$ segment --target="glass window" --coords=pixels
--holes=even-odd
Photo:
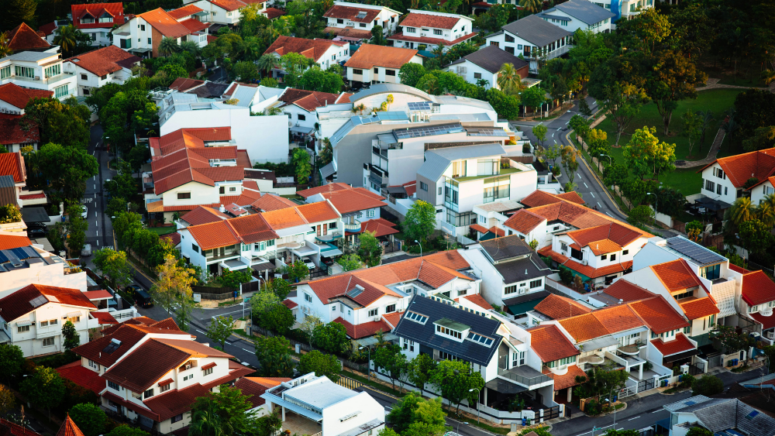
[[[397,305],[393,304],[388,306],[385,308],[385,313],[392,313],[396,311],[396,306]]]
[[[45,68],[44,73],[45,77],[48,78],[61,74],[61,64],[57,64],[50,67]]]
[[[161,386],[160,387],[160,393],[166,392],[166,391],[170,390],[171,384],[170,382],[169,384],[168,384]]]
[[[434,35],[442,35],[442,30],[438,29],[434,29]]]
[[[412,27],[405,27],[405,31],[408,33],[416,33],[416,29]]]
[[[8,77],[10,77],[11,71],[11,67],[9,66],[7,66],[0,69],[0,79],[4,79]]]
[[[15,75],[18,76],[30,78],[34,78],[35,77],[34,68],[21,66],[15,66]]]
[[[476,223],[477,216],[474,212],[458,213],[448,209],[447,210],[446,222],[456,227],[468,226]]]
[[[203,376],[207,376],[213,373],[214,369],[215,368],[209,368],[203,371]]]
[[[49,338],[47,338],[43,339],[43,345],[44,347],[53,346],[56,344],[54,342],[55,338],[53,337]]]
[[[177,199],[181,200],[184,199],[190,199],[191,197],[191,193],[189,192],[182,192],[177,194]]]
[[[17,326],[17,332],[20,333],[25,332],[29,332],[30,328],[29,324],[28,326]]]
[[[143,395],[145,399],[150,398],[154,396],[154,389],[152,388],[147,390],[146,390]]]
[[[534,280],[530,281],[530,288],[533,289],[540,287],[542,283],[542,280],[540,279],[536,280]]]
[[[378,309],[373,309],[368,312],[368,316],[373,317],[378,315]]]
[[[55,97],[60,98],[69,95],[69,85],[67,84],[62,86],[55,88]]]

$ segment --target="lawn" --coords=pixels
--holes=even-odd
[[[148,227],[148,230],[152,232],[156,233],[160,236],[176,232],[176,226],[168,226],[164,227]]]

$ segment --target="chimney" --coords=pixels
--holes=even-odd
[[[226,211],[226,210],[223,204],[221,204],[219,210],[221,213],[225,213]]]

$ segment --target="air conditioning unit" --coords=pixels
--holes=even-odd
[[[689,365],[687,364],[683,364],[685,365],[681,365],[680,369],[682,374],[686,375],[687,374],[689,373]]]
[[[588,261],[585,259],[583,259],[582,262],[582,264],[586,266],[587,264],[588,266]]]

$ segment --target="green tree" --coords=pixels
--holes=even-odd
[[[739,224],[738,228],[740,240],[743,246],[752,253],[764,253],[772,246],[774,238],[770,231],[773,226],[768,226],[759,220],[757,219],[753,219]]]
[[[97,436],[103,434],[109,422],[107,415],[99,406],[89,403],[75,404],[69,411],[69,416],[83,433],[86,436]]]
[[[593,111],[592,110],[589,106],[585,98],[581,98],[579,105],[579,112],[583,115],[587,117],[589,117],[593,115]]]
[[[721,379],[713,375],[706,374],[695,380],[692,386],[692,395],[694,396],[699,395],[710,396],[722,393],[723,391],[723,383]]]
[[[512,63],[504,63],[498,72],[497,84],[501,91],[508,95],[518,95],[523,88],[520,75]]]
[[[303,72],[313,64],[313,60],[298,53],[287,53],[281,57],[281,63],[283,70],[287,73],[284,77],[285,82],[290,86],[293,87],[297,86],[297,83]]]
[[[13,52],[9,45],[10,41],[7,34],[0,30],[0,58],[6,57],[12,54]]]
[[[287,281],[281,278],[276,278],[266,282],[266,289],[272,292],[277,296],[280,301],[285,300],[288,295],[292,289],[291,284]]]
[[[358,254],[363,262],[369,267],[374,267],[379,265],[381,261],[382,250],[382,246],[380,242],[375,236],[376,232],[371,232],[365,231],[359,235],[359,243]]]
[[[271,306],[256,319],[258,325],[262,328],[270,330],[282,335],[287,333],[295,323],[295,319],[291,310],[283,304],[278,304]]]
[[[532,128],[532,132],[543,147],[543,142],[546,138],[548,131],[547,127],[542,124],[538,124],[540,125],[537,125]]]
[[[90,138],[89,123],[91,114],[87,106],[78,103],[74,96],[63,101],[53,98],[36,98],[30,99],[24,109],[25,113],[20,124],[23,130],[28,131],[38,126],[40,134],[40,143],[45,144],[52,143],[61,144],[67,148],[74,147],[86,149]],[[71,161],[66,159],[60,162],[67,162]]]
[[[266,73],[270,73],[273,69],[277,69],[281,67],[281,61],[278,57],[273,54],[267,54],[260,57],[257,62],[258,69]]]
[[[325,376],[335,383],[339,378],[339,371],[342,369],[340,363],[334,355],[328,354],[324,354],[316,350],[310,352],[302,355],[299,360],[298,368],[299,374],[308,374],[313,372],[318,376]]]
[[[0,23],[2,23],[2,28],[0,28],[0,34],[7,30],[11,30],[23,22],[29,25],[33,24],[35,22],[35,18],[37,6],[37,2],[33,0],[9,0],[4,6],[4,12],[0,18]]]
[[[226,287],[240,289],[242,283],[249,283],[252,279],[251,270],[247,269],[236,271],[232,271],[228,268],[224,268],[222,274],[217,278],[217,282]]]
[[[561,149],[561,160],[562,164],[565,169],[566,173],[570,183],[573,184],[575,177],[577,171],[579,166],[578,160],[581,156],[580,152],[574,147],[569,144]]]
[[[187,331],[189,327],[190,314],[196,304],[193,300],[192,284],[196,281],[195,270],[181,266],[177,259],[171,253],[164,256],[164,263],[156,267],[157,282],[150,289],[153,300],[169,313],[176,313],[177,324],[182,330]]]
[[[641,205],[635,207],[629,211],[628,216],[628,221],[635,225],[642,224],[647,224],[654,221],[654,211],[650,206],[646,205]]]
[[[430,426],[430,431],[425,435],[435,435],[442,434],[445,429],[445,414],[442,408],[442,403],[440,398],[432,399],[425,399],[421,396],[413,392],[409,392],[395,404],[386,418],[388,422],[392,425],[394,430],[402,435],[406,434],[414,424],[422,424]]]
[[[47,410],[49,417],[51,408],[57,407],[60,403],[65,394],[65,386],[63,381],[59,374],[54,368],[38,366],[30,377],[25,378],[20,385],[20,391],[34,406]]]
[[[257,419],[254,412],[248,412],[253,407],[249,396],[243,394],[240,389],[226,385],[222,385],[219,392],[210,392],[205,396],[196,398],[191,410],[191,422],[188,435],[197,436],[230,435],[251,434]]]
[[[0,384],[0,413],[6,416],[10,412],[15,409],[16,403],[16,398],[14,392],[6,386]]]
[[[321,166],[325,166],[332,162],[333,158],[333,152],[332,145],[329,138],[323,138],[323,147],[319,154],[320,162]]]
[[[281,301],[277,295],[269,289],[264,289],[264,290],[254,294],[253,295],[250,300],[251,309],[254,320],[259,320],[262,314],[268,311],[273,306],[281,304]]]
[[[710,337],[713,344],[714,348],[725,354],[735,353],[746,349],[754,343],[753,339],[745,333],[738,333],[735,328],[727,326],[718,325],[715,330],[711,331]],[[702,393],[702,395],[712,395],[710,394],[706,394]]]
[[[590,130],[590,122],[583,117],[579,115],[573,115],[569,122],[569,126],[573,129],[577,136],[586,141],[588,134]]]
[[[755,213],[755,209],[749,197],[740,197],[733,203],[729,210],[729,216],[728,218],[731,223],[737,226],[741,225],[743,223],[754,219]]]
[[[338,258],[337,262],[342,268],[346,272],[355,270],[360,268],[364,265],[358,254],[353,253],[345,255]]]
[[[309,337],[309,343],[312,347],[312,340],[315,330],[321,323],[320,319],[313,315],[306,315],[300,325],[299,330],[303,332],[308,339]]]
[[[371,32],[372,37],[369,44],[380,45],[386,45],[386,40],[384,36],[384,31],[381,25],[373,25]]]
[[[226,341],[232,334],[234,322],[233,318],[230,314],[228,317],[220,316],[213,318],[208,327],[206,332],[206,336],[215,341],[221,345],[221,350],[225,350],[225,345]]]
[[[21,375],[26,361],[20,346],[4,343],[0,345],[0,381],[6,384],[13,382]]]
[[[63,340],[63,344],[66,350],[70,350],[80,345],[80,337],[75,328],[72,322],[68,320],[63,326],[62,331]]]
[[[333,321],[326,324],[320,324],[316,326],[313,332],[313,345],[331,354],[340,354],[346,352],[350,347],[350,341],[347,336],[346,330],[343,324]]]
[[[122,424],[112,429],[106,436],[148,436],[150,434],[138,428],[132,427],[127,424]]]
[[[112,288],[117,289],[122,289],[126,286],[132,283],[133,268],[127,263],[126,253],[123,251],[116,251],[109,247],[105,247],[94,252],[94,263],[97,270],[103,274],[103,277],[107,279]]]
[[[405,355],[403,354],[400,346],[396,344],[392,344],[381,347],[379,347],[374,354],[373,359],[374,365],[376,369],[389,377],[391,381],[393,389],[395,390],[395,382],[402,379],[406,376],[408,364]]]
[[[632,169],[640,177],[651,175],[657,178],[661,173],[674,170],[675,154],[675,144],[668,144],[664,142],[659,142],[658,138],[654,135],[657,130],[653,127],[650,128],[645,126],[641,129],[637,129],[633,134],[629,142],[623,149],[623,154],[626,165]]]
[[[344,83],[341,75],[331,71],[322,70],[319,66],[315,65],[305,71],[300,78],[298,85],[301,89],[337,94],[341,93]]]
[[[618,145],[622,134],[627,130],[631,123],[638,115],[642,106],[649,100],[644,90],[635,85],[624,82],[614,82],[603,87],[602,91],[595,95],[598,101],[602,101],[602,108],[607,117],[611,119],[615,126],[616,139],[615,144]]]
[[[487,100],[492,106],[500,118],[509,119],[514,119],[518,118],[519,114],[520,99],[519,96],[513,95],[508,95],[498,89],[492,88],[487,90],[485,95]]]
[[[61,200],[80,201],[84,194],[86,186],[85,180],[98,174],[98,166],[96,158],[82,149],[74,147],[65,147],[59,144],[47,143],[40,150],[30,153],[31,160],[44,180],[48,180],[49,189],[56,192]],[[63,167],[62,162],[68,162]]]
[[[540,0],[520,0],[519,5],[525,10],[531,13],[536,13],[540,12],[543,8],[543,2]]]
[[[292,157],[292,163],[294,167],[297,180],[299,184],[307,183],[312,170],[309,154],[304,149],[298,148],[294,150]]]
[[[417,200],[408,211],[403,226],[404,232],[407,236],[406,240],[410,243],[415,240],[424,243],[434,230],[436,226],[436,214],[435,207],[431,204],[421,200]]]
[[[423,65],[415,63],[406,63],[400,68],[399,73],[399,78],[402,84],[413,87],[415,87],[419,81],[427,72]]]
[[[250,61],[239,61],[234,65],[233,70],[235,78],[239,78],[237,79],[244,82],[251,82],[259,78],[259,73],[256,64]]]
[[[459,407],[461,402],[471,397],[470,388],[480,392],[484,385],[484,380],[479,372],[473,372],[467,363],[460,361],[456,361],[444,360],[439,363],[432,375],[431,381],[441,392],[443,398],[447,399],[450,405],[457,404],[457,412],[459,415]]]
[[[58,27],[55,31],[55,36],[53,40],[54,44],[60,46],[63,52],[67,54],[72,54],[76,47],[78,42],[78,35],[79,31],[73,24]]]
[[[180,51],[181,49],[177,42],[174,38],[163,37],[158,47],[158,51],[160,55],[165,56],[169,56]]]
[[[68,219],[65,227],[67,234],[67,246],[70,251],[70,255],[78,257],[83,249],[85,244],[86,232],[88,229],[88,222],[81,216],[83,208],[80,204],[75,204],[67,207]]]
[[[683,122],[683,133],[689,141],[689,151],[688,156],[691,157],[691,152],[694,145],[701,138],[702,134],[701,128],[703,123],[701,116],[697,113],[687,110],[687,112],[681,117]]]
[[[291,358],[291,344],[284,336],[262,336],[255,339],[255,353],[259,363],[259,374],[264,377],[291,377],[294,372],[294,364]]]
[[[687,436],[712,436],[715,434],[712,432],[702,427],[694,426],[696,427],[689,428],[691,429],[687,432]]]
[[[610,145],[607,138],[607,133],[600,129],[592,129],[587,133],[586,140],[589,154],[596,157],[606,156],[610,156]]]
[[[527,108],[533,108],[538,109],[545,101],[545,94],[544,90],[537,86],[535,86],[524,89],[520,95],[522,104]]]
[[[689,58],[682,53],[671,50],[665,50],[650,62],[653,67],[649,69],[650,73],[646,76],[645,91],[654,103],[663,121],[663,135],[668,135],[673,111],[677,108],[679,101],[696,98],[696,86],[705,83],[708,75],[696,68],[695,61]]]
[[[743,141],[742,144],[744,150],[749,152],[775,147],[775,126],[767,126],[756,128],[752,137]]]
[[[431,380],[431,378],[436,367],[436,362],[429,355],[420,353],[408,363],[408,380],[414,385],[420,388],[422,393],[424,393],[425,387]]]

